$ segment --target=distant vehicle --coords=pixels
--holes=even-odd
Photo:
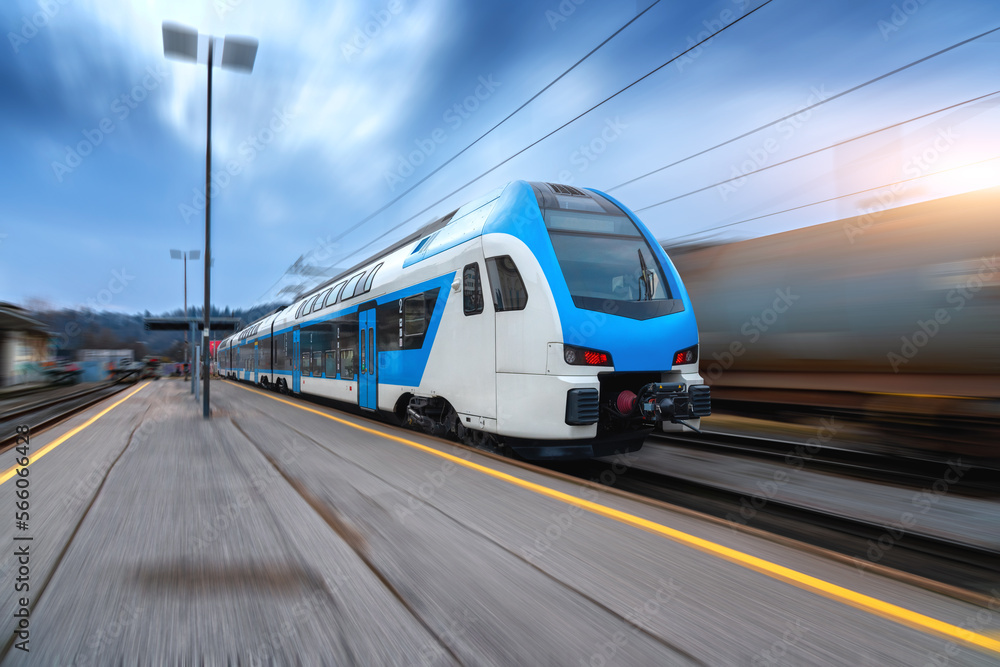
[[[710,414],[710,395],[698,371],[698,332],[691,302],[676,269],[647,228],[628,209],[604,193],[564,185],[516,181],[431,223],[412,236],[325,284],[292,305],[259,320],[221,343],[216,356],[221,375],[284,392],[319,396],[349,404],[433,434],[450,436],[486,449],[510,450],[530,459],[586,458],[639,449],[654,428],[671,431],[700,426],[700,417]]]
[[[160,369],[161,363],[158,357],[146,356],[142,362],[143,366],[140,372],[140,379],[144,379],[151,378],[155,380],[158,380],[160,376]]]
[[[113,369],[112,373],[115,379],[127,379],[131,381],[138,381],[145,368],[145,364],[141,361],[137,361],[122,359],[118,365]]]
[[[83,371],[77,364],[69,361],[56,361],[44,366],[42,371],[48,382],[52,384],[76,384],[80,382]]]

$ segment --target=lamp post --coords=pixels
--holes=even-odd
[[[212,76],[214,63],[214,36],[207,34],[207,116],[205,190],[205,232],[204,325],[202,341],[203,417],[207,419],[210,415],[209,389],[210,369],[209,341],[211,304],[210,295],[211,245],[210,225],[211,177],[211,140]],[[198,63],[198,51],[199,33],[191,28],[164,21],[162,26],[165,57]],[[225,36],[222,46],[221,68],[252,72],[258,45],[256,38]]]
[[[184,315],[185,319],[189,317],[189,313],[187,303],[187,288],[186,267],[188,258],[197,261],[200,257],[200,250],[192,250],[184,252],[179,250],[170,249],[171,259],[183,259],[184,263]],[[193,362],[188,340],[188,332],[185,328],[184,338],[185,346],[185,358],[189,364]],[[195,391],[192,385],[192,393]]]

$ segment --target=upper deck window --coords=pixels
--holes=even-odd
[[[361,272],[352,277],[345,286],[341,298],[341,302],[355,296],[355,289],[365,272]]]

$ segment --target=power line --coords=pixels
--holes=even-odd
[[[658,4],[662,0],[654,0],[650,6],[640,12],[574,63],[504,118],[459,151],[447,160],[397,196],[350,227],[345,230],[338,236],[329,242],[336,242],[389,208],[440,171],[530,104],[576,68],[605,45]],[[281,281],[280,277],[265,293],[270,292]]]
[[[957,166],[886,184],[802,205],[753,217],[730,223],[709,228],[675,238],[685,238],[766,218],[846,198],[873,191],[891,187],[905,183],[942,174],[993,161],[1000,160],[1000,155],[994,157]]]
[[[388,234],[400,228],[466,188],[528,150],[616,97],[680,58],[699,47],[766,6],[775,0],[766,0],[764,3],[708,36],[632,82],[543,136],[503,160],[400,223],[387,230],[383,234]],[[374,239],[344,257],[351,257],[381,239]]]
[[[787,115],[708,148],[609,188],[606,192],[611,192],[654,174],[678,165],[749,136],[825,104],[901,72],[995,32],[1000,31],[998,27],[962,41],[882,75]]]
[[[1000,90],[958,103],[903,121],[874,130],[779,162],[759,168],[753,171],[726,179],[634,210],[636,213],[678,200],[725,184],[763,172],[855,141],[910,123],[1000,94]]]

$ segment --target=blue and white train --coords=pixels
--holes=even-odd
[[[651,430],[698,429],[701,417],[710,414],[709,390],[698,373],[698,332],[690,299],[673,264],[648,230],[631,211],[605,193],[563,185],[515,181],[436,220],[408,238],[221,342],[216,354],[221,375],[288,393],[325,397],[482,448],[510,450],[528,459],[583,458],[637,450]]]

